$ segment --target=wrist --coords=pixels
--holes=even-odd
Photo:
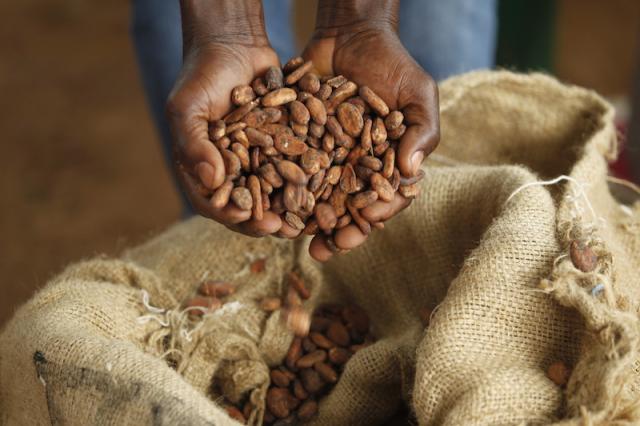
[[[264,25],[263,9],[261,0],[180,0],[181,7],[183,38],[183,43],[185,54],[189,51],[211,44],[227,44],[253,46],[265,46],[269,44]]]
[[[397,31],[399,0],[319,0],[314,37],[318,38],[337,37],[344,34],[351,34],[366,31]]]

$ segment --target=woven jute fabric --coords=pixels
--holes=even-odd
[[[357,353],[348,363],[337,385],[321,403],[314,425],[357,425],[386,424],[404,404],[409,407],[411,422],[426,425],[518,425],[522,424],[625,425],[640,424],[640,275],[640,204],[622,205],[610,194],[606,163],[616,156],[616,138],[612,108],[592,91],[564,85],[547,76],[478,71],[451,79],[440,86],[442,143],[426,164],[420,198],[360,247],[321,266],[308,257],[304,243],[268,238],[250,239],[200,217],[176,225],[141,246],[126,251],[117,259],[100,257],[69,266],[19,309],[0,335],[0,421],[4,424],[148,424],[233,425],[220,404],[222,397],[233,402],[250,398],[255,407],[249,423],[261,423],[270,367],[280,364],[293,337],[279,319],[279,311],[268,315],[257,307],[262,296],[285,294],[285,273],[296,269],[312,291],[308,309],[326,301],[358,304],[369,313],[377,342]],[[222,308],[193,322],[181,307],[206,277],[230,281],[240,286]],[[589,274],[576,269],[569,255],[570,243],[584,240],[598,256],[597,268]],[[558,387],[545,375],[548,366],[558,360],[572,368],[567,388]],[[266,258],[266,271],[252,274],[247,266],[256,258]],[[426,307],[433,311],[428,329],[419,321],[419,311]]]

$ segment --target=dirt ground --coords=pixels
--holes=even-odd
[[[165,167],[144,99],[129,37],[129,1],[49,0],[0,1],[3,24],[0,28],[0,124],[4,153],[0,158],[0,193],[3,209],[0,219],[0,271],[2,296],[0,300],[0,325],[6,321],[16,307],[69,262],[101,253],[112,254],[161,230],[179,218],[180,206],[168,172]],[[572,81],[572,74],[582,74],[573,80],[597,88],[598,78],[586,64],[594,63],[590,48],[608,34],[623,35],[611,48],[609,56],[597,56],[599,64],[611,57],[625,59],[603,68],[611,75],[625,66],[627,79],[631,72],[626,50],[620,55],[615,49],[628,49],[630,33],[618,31],[619,18],[609,18],[609,30],[591,31],[592,25],[583,14],[579,21],[571,21],[586,34],[599,34],[588,46],[580,43],[587,37],[575,31],[561,34],[561,48],[580,58],[566,58],[560,65],[563,79]],[[563,0],[565,14],[576,6],[591,13],[598,26],[602,21],[598,11],[583,5],[603,5],[599,0]],[[628,17],[639,11],[634,0],[616,0],[605,4],[618,7],[619,14]]]

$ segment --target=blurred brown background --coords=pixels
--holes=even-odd
[[[101,253],[114,254],[126,246],[139,242],[179,219],[180,205],[164,163],[143,95],[129,37],[129,1],[48,1],[22,0],[1,2],[0,13],[4,22],[0,29],[0,127],[5,151],[0,160],[0,183],[3,210],[0,222],[0,271],[1,275],[0,324],[40,286],[69,262]],[[638,52],[637,44],[640,21],[640,3],[636,0],[564,0],[556,2],[554,69],[562,79],[593,88],[617,101],[623,123],[628,115]],[[305,22],[309,22],[310,2],[297,2],[296,15],[298,33],[305,33]]]

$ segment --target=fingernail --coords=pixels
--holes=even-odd
[[[214,169],[209,163],[201,162],[196,165],[195,170],[202,184],[209,189],[213,189],[214,173]]]
[[[418,171],[422,163],[424,158],[424,154],[422,151],[418,151],[413,154],[411,158],[412,170],[412,174],[415,175]]]

